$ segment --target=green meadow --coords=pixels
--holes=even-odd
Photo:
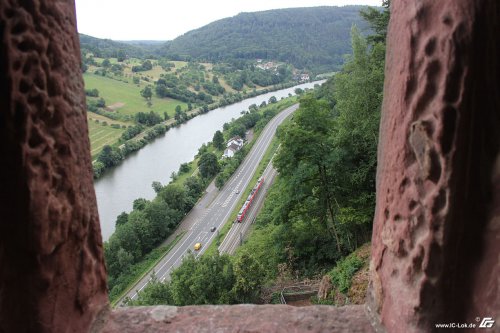
[[[187,109],[187,104],[180,101],[168,98],[158,98],[154,96],[151,98],[152,106],[148,107],[146,99],[141,96],[140,92],[148,83],[142,80],[138,85],[132,83],[132,77],[125,77],[121,80],[126,80],[129,82],[119,81],[119,80],[90,73],[83,73],[85,85],[85,89],[95,89],[99,90],[99,96],[105,99],[107,107],[112,109],[119,114],[130,115],[134,115],[139,112],[150,112],[151,110],[163,116],[163,112],[167,112],[172,118],[175,113],[175,106],[180,105],[183,110]]]

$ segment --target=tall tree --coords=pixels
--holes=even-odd
[[[140,92],[141,96],[147,100],[150,100],[152,97],[152,91],[150,86],[148,85]]]
[[[244,253],[235,260],[233,267],[235,278],[235,282],[232,291],[237,302],[242,303],[251,303],[255,302],[260,292],[264,278],[264,273],[262,265],[253,257],[249,253]]]
[[[222,132],[219,130],[217,130],[214,135],[213,138],[212,142],[215,148],[219,150],[225,149],[224,148],[224,138]]]
[[[366,38],[369,42],[374,44],[379,43],[385,43],[387,34],[387,29],[390,16],[390,0],[383,0],[382,3],[383,10],[381,12],[378,8],[368,7],[360,11],[360,15],[369,23],[374,33]]]
[[[200,173],[203,178],[209,178],[214,176],[218,173],[220,169],[218,161],[216,155],[210,152],[206,152],[201,155],[200,159],[198,164]]]

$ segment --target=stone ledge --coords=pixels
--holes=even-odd
[[[216,306],[209,305],[205,306],[196,306],[176,307],[172,306],[134,307],[122,308],[111,311],[103,317],[101,322],[92,332],[104,333],[153,332],[194,332],[198,333],[267,332],[284,332],[288,333],[301,332],[375,332],[365,312],[365,307],[360,305],[340,307],[326,306],[314,306],[298,308],[286,305],[232,305]]]

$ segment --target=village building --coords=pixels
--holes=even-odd
[[[224,151],[223,158],[228,158],[233,157],[235,153],[243,147],[244,140],[239,136],[232,137],[234,138],[229,139],[227,143],[227,147]]]

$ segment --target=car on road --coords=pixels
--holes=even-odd
[[[210,227],[210,231],[213,232],[217,229],[216,228],[214,225],[211,229]]]
[[[237,188],[235,191],[235,194],[239,194],[240,192],[239,188],[238,190]]]
[[[200,249],[202,245],[201,243],[196,243],[194,246],[194,250],[196,251],[200,250]]]

